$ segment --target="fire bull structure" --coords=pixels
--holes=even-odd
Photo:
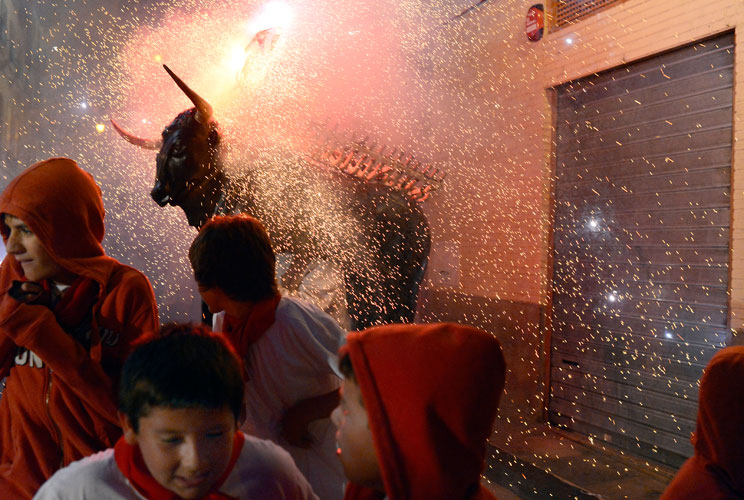
[[[320,260],[331,262],[342,269],[344,290],[352,329],[362,329],[379,323],[412,322],[430,248],[430,230],[420,204],[441,184],[444,177],[437,169],[420,163],[401,153],[355,140],[344,142],[331,133],[319,148],[302,158],[292,153],[273,151],[256,154],[246,165],[229,165],[229,171],[239,175],[228,175],[224,143],[210,104],[191,89],[166,66],[166,70],[195,106],[178,115],[164,130],[160,140],[143,139],[130,134],[113,122],[115,129],[131,143],[143,148],[157,150],[155,183],[150,195],[157,204],[182,207],[190,225],[199,228],[212,216],[218,214],[247,213],[261,220],[267,228],[276,251],[292,254],[292,263],[282,278],[282,285],[290,291],[298,287],[310,263]]]

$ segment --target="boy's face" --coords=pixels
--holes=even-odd
[[[235,418],[231,410],[226,407],[220,409],[188,408],[182,409],[163,407],[156,407],[147,415],[139,418],[139,431],[135,433],[126,417],[122,418],[125,439],[131,445],[138,445],[145,463],[150,473],[159,484],[185,499],[197,499],[206,495],[226,470],[231,457],[236,426]]]
[[[202,299],[207,305],[210,313],[215,314],[227,309],[227,296],[219,287],[206,287],[198,283],[198,290]]]
[[[44,248],[38,238],[21,219],[9,214],[3,214],[3,220],[10,232],[4,242],[8,253],[12,254],[21,265],[24,275],[28,280],[37,282],[46,279],[50,279],[61,282],[66,282],[69,274],[55,262]]]
[[[359,386],[353,379],[345,378],[342,384],[340,404],[331,414],[331,418],[336,427],[337,454],[342,463],[346,477],[353,482],[378,489],[382,488],[381,474],[366,411],[362,403],[361,392]]]

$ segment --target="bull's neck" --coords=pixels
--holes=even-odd
[[[246,179],[223,176],[220,193],[214,212],[215,215],[226,215],[244,212],[250,212],[252,205],[250,196],[248,196],[246,187],[250,182]]]

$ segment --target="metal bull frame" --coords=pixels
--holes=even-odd
[[[233,209],[244,210],[262,219],[277,246],[295,255],[292,274],[302,276],[308,264],[317,258],[333,260],[343,267],[346,300],[352,329],[361,329],[378,324],[414,321],[419,289],[427,263],[430,246],[429,225],[419,205],[442,185],[445,175],[429,164],[423,164],[405,153],[372,143],[340,135],[333,130],[326,133],[319,146],[304,160],[308,166],[314,165],[334,175],[312,175],[313,180],[294,180],[301,184],[299,193],[308,193],[323,183],[344,199],[344,204],[338,206],[345,212],[328,215],[352,217],[357,226],[344,226],[348,234],[341,234],[344,249],[358,249],[362,254],[342,250],[324,254],[317,236],[306,232],[310,226],[302,217],[302,196],[291,197],[291,203],[283,210],[277,210],[248,184],[240,189],[226,174],[221,154],[221,139],[211,106],[165,66],[166,71],[196,106],[179,114],[164,130],[162,139],[154,140],[140,138],[129,133],[112,121],[116,130],[129,142],[143,148],[159,150],[156,160],[157,174],[151,197],[161,206],[168,204],[179,206],[184,210],[191,225],[199,227],[217,213],[231,213]],[[187,178],[179,178],[179,173],[187,172]]]
[[[348,175],[362,179],[370,183],[378,183],[391,188],[415,202],[422,202],[428,199],[432,193],[440,188],[447,174],[427,163],[421,163],[412,155],[398,149],[372,143],[368,144],[369,137],[355,139],[353,133],[347,138],[332,129],[326,133],[314,157],[308,157],[309,162],[334,168]]]

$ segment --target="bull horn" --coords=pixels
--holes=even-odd
[[[208,123],[214,113],[210,104],[191,89],[174,73],[169,69],[167,65],[163,65],[164,68],[171,77],[192,102],[196,108],[195,120],[199,123],[204,124]]]
[[[162,140],[154,140],[141,138],[127,132],[122,128],[111,118],[110,121],[116,131],[125,139],[132,144],[133,144],[144,149],[153,150],[159,150],[162,144]]]

